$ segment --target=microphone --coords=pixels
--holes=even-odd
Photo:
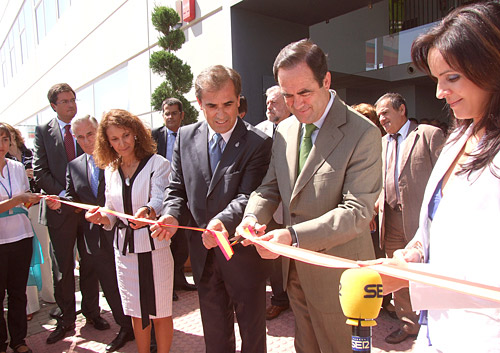
[[[356,353],[362,352],[367,353],[371,352],[371,327],[376,325],[375,318],[377,318],[379,313],[383,298],[383,290],[381,277],[376,271],[366,268],[357,268],[344,271],[340,279],[339,294],[340,303],[344,314],[347,318],[346,323],[352,326],[352,351]]]

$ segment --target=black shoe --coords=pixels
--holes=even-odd
[[[47,344],[53,344],[61,340],[65,337],[66,333],[75,329],[75,325],[74,323],[68,326],[64,326],[63,324],[58,324],[55,330],[51,332],[46,341]]]
[[[408,338],[409,337],[413,337],[413,338],[417,336],[416,334],[410,334],[402,329],[398,329],[390,334],[385,338],[385,341],[390,344],[397,344],[402,342]]]
[[[188,283],[189,282],[185,282],[179,285],[175,285],[174,287],[174,290],[194,291],[198,290],[197,289],[196,285]]]
[[[61,309],[58,307],[56,307],[52,309],[49,314],[50,317],[57,320],[62,320],[63,316]]]
[[[179,299],[179,298],[175,291],[173,291],[173,299],[172,297],[173,301],[178,301]]]
[[[133,332],[124,330],[125,329],[120,329],[120,331],[116,337],[110,344],[106,346],[106,352],[113,352],[123,347],[126,343],[135,339],[134,334]]]
[[[94,326],[94,328],[101,331],[105,330],[110,329],[110,325],[109,324],[105,319],[100,316],[97,317],[92,319],[87,318],[86,321]]]

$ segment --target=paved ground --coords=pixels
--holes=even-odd
[[[104,352],[107,344],[113,340],[119,329],[113,320],[105,299],[101,297],[102,316],[111,324],[111,330],[97,331],[90,325],[86,325],[83,315],[78,316],[74,335],[67,337],[63,340],[53,345],[47,345],[45,341],[50,331],[54,329],[55,321],[49,317],[49,311],[56,305],[42,303],[41,310],[34,315],[33,320],[29,322],[27,343],[32,348],[34,353],[49,353],[76,352],[81,353]],[[180,300],[173,303],[174,329],[174,338],[171,353],[200,353],[204,352],[203,334],[198,303],[197,292],[178,292]],[[294,327],[294,319],[292,311],[288,310],[280,315],[276,320],[268,321],[267,330],[267,336],[268,352],[295,352],[293,347]],[[373,328],[373,353],[390,352],[412,352],[414,341],[408,340],[398,345],[389,345],[383,340],[387,335],[398,327],[397,322],[383,311],[377,320],[378,325]],[[125,353],[132,353],[137,351],[134,342],[130,342],[119,351]],[[237,338],[237,352],[239,352],[241,341]],[[269,302],[271,290],[269,285],[267,289]],[[77,299],[80,300],[80,293],[77,291]]]

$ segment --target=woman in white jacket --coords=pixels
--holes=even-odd
[[[456,127],[444,147],[429,179],[421,208],[419,228],[414,238],[404,250],[399,250],[394,256],[409,262],[424,262],[440,273],[453,277],[500,287],[500,278],[497,259],[500,247],[500,3],[494,1],[470,5],[456,9],[447,16],[436,26],[416,39],[412,47],[412,59],[418,68],[428,73],[437,83],[436,97],[446,101],[456,119]],[[432,351],[443,352],[500,352],[500,308],[479,308],[472,298],[469,308],[463,307],[459,309],[429,310],[427,316],[428,326],[422,326],[418,341]],[[408,282],[384,279],[384,286],[391,290],[404,286],[408,286]],[[417,296],[422,289],[411,285],[411,297]],[[434,288],[434,296],[440,295]]]

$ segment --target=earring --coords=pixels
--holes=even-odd
[[[134,139],[137,140],[137,136],[134,136]]]

